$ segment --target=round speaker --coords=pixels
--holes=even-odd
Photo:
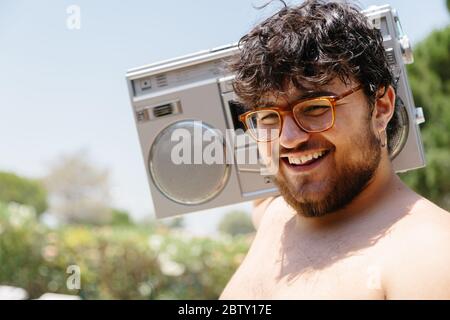
[[[221,134],[211,126],[202,122],[191,120],[184,120],[171,124],[160,132],[152,145],[149,156],[149,169],[152,180],[161,193],[172,201],[185,205],[196,205],[204,203],[212,199],[220,193],[227,183],[230,173],[230,165],[226,163],[226,145]],[[213,141],[219,141],[223,152],[223,160],[218,163],[205,164],[201,158],[202,164],[195,164],[198,159],[198,155],[202,153],[206,146],[210,145]],[[201,139],[204,135],[210,137],[207,139]],[[187,161],[179,161],[180,157]]]
[[[390,153],[390,157],[392,160],[401,152],[405,145],[408,137],[409,131],[409,120],[407,110],[402,100],[398,97],[396,102],[396,106],[394,115],[395,119],[393,119],[395,123],[399,128],[396,132],[391,132],[390,135],[390,143],[389,141],[391,151]]]

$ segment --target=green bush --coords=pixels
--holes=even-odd
[[[26,289],[32,299],[48,292],[79,295],[85,299],[216,299],[244,257],[249,247],[250,238],[246,237],[233,238],[226,236],[215,239],[200,237],[192,237],[181,232],[176,233],[165,227],[152,225],[144,226],[66,226],[55,230],[51,230],[38,223],[33,211],[21,206],[0,204],[0,284],[20,287]],[[78,265],[81,272],[81,290],[69,290],[65,285],[70,274],[66,273],[69,265]]]
[[[402,179],[416,191],[449,211],[450,209],[450,134],[450,25],[440,30],[436,30],[414,48],[415,63],[408,66],[409,79],[416,105],[423,107],[426,121],[421,127],[421,131],[425,150],[427,164],[425,168],[412,171],[402,175]]]
[[[47,210],[47,193],[45,189],[39,181],[18,176],[12,173],[4,172],[0,172],[0,201],[7,203],[11,202],[15,202],[33,207],[38,215],[39,215]]]
[[[249,234],[255,232],[253,224],[250,217],[246,212],[240,211],[232,211],[234,212],[227,213],[222,219],[219,224],[218,229],[221,232],[232,236]]]
[[[110,224],[112,225],[116,225],[129,226],[133,225],[133,223],[128,212],[124,210],[116,209],[111,209],[112,213],[111,221]]]

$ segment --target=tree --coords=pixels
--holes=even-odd
[[[83,223],[102,224],[111,222],[112,211],[110,208],[110,197],[109,174],[107,170],[100,169],[91,164],[85,152],[79,152],[74,154],[62,156],[50,167],[48,175],[44,179],[45,184],[49,193],[50,212],[60,218],[63,222],[74,223]]]
[[[13,173],[4,172],[0,172],[0,201],[7,203],[12,202],[16,202],[20,204],[27,205],[35,209],[37,215],[41,214],[47,210],[47,192],[41,183],[37,180],[30,179],[23,177],[21,177]]]
[[[416,105],[423,107],[426,121],[421,127],[422,136],[426,155],[427,164],[426,168],[410,172],[402,175],[402,179],[416,191],[446,209],[450,209],[450,81],[450,26],[433,32],[414,48],[415,63],[408,66],[409,79]]]
[[[129,226],[133,225],[132,219],[131,221],[128,211],[117,209],[112,209],[112,218],[111,223],[112,225]]]
[[[242,211],[233,211],[228,213],[224,216],[219,224],[218,228],[220,232],[228,234],[234,236],[242,234],[247,234],[251,233],[255,231],[251,219],[247,213]]]

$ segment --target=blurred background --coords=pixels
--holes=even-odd
[[[257,0],[137,1],[127,2],[116,0],[32,1],[0,0],[0,297],[37,298],[47,293],[67,294],[86,299],[216,299],[245,255],[254,234],[249,215],[251,204],[245,203],[191,214],[156,222],[125,80],[126,69],[235,42],[254,25],[281,7],[276,3],[260,10],[254,8],[266,2]],[[416,105],[424,108],[426,123],[421,126],[427,161],[427,168],[403,174],[401,178],[419,193],[450,211],[450,27],[449,20],[450,0],[409,1],[395,0],[365,0],[357,2],[363,8],[373,5],[390,4],[398,10],[403,27],[413,44],[415,63],[407,67]],[[78,10],[80,21],[72,20],[73,14]],[[302,1],[286,1],[295,5]]]

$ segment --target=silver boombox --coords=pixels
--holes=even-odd
[[[246,163],[176,164],[171,158],[173,149],[178,142],[173,140],[173,133],[177,131],[209,133],[210,137],[230,130],[238,135],[243,135],[242,126],[238,119],[239,107],[231,85],[234,76],[226,72],[225,61],[239,50],[235,44],[129,70],[126,77],[151,193],[157,218],[163,218],[237,203],[270,196],[277,195],[278,191],[270,177],[260,174],[260,162],[250,164]],[[376,7],[371,7],[363,12],[374,25],[381,30],[387,55],[394,74],[398,76],[397,88],[398,104],[402,105],[397,114],[403,129],[395,139],[395,147],[392,152],[393,164],[396,171],[401,172],[422,167],[426,164],[418,125],[424,121],[422,109],[415,107],[407,77],[405,65],[413,62],[412,50],[407,37],[403,34],[397,12],[388,5]],[[257,144],[248,139],[243,139],[230,148],[223,143],[224,152],[232,153],[236,156],[257,151]],[[195,139],[191,143],[193,148],[202,150],[209,142]]]

